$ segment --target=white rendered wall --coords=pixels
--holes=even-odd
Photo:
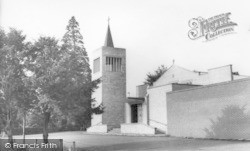
[[[232,67],[233,66],[230,65],[226,66],[210,69],[208,71],[210,83],[211,84],[222,82],[231,81],[233,77],[232,76]]]
[[[164,85],[166,86],[155,87],[151,89],[148,89],[149,101],[149,125],[157,128],[163,131],[166,131],[167,129],[167,114],[166,101],[167,103],[166,97],[166,93],[172,91],[172,85]]]
[[[147,121],[148,123],[148,119],[147,115],[148,117],[147,110],[147,102],[145,99],[145,101],[142,105],[142,123],[144,124],[148,124]]]
[[[125,116],[125,122],[127,123],[131,123],[131,105],[129,103],[125,103],[125,114],[126,118]]]
[[[101,83],[97,86],[99,86],[92,94],[92,100],[93,98],[97,101],[93,103],[94,108],[95,107],[99,106],[102,102],[102,83]],[[93,114],[92,113],[91,126],[93,126],[97,125],[102,124],[102,114],[97,114],[99,115]],[[93,56],[94,60],[98,58],[100,58],[100,62],[101,64],[103,59],[101,56],[102,56],[102,51],[101,49],[97,49],[93,51]],[[97,80],[95,79],[101,78],[102,74],[102,65],[100,64],[100,71],[95,73],[94,74],[92,70],[92,80]],[[91,63],[93,64],[93,60]]]
[[[92,94],[92,98],[93,98],[97,101],[93,103],[94,107],[95,107],[99,106],[102,102],[102,92],[101,87],[102,89],[102,85],[100,82],[99,87],[99,88],[95,90],[96,91]],[[102,123],[102,114],[92,114],[91,125],[92,126],[98,125]]]

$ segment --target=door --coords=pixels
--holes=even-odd
[[[138,111],[137,104],[133,104],[132,106],[131,104],[131,123],[138,123]]]
[[[142,104],[138,104],[137,107],[138,121],[138,123],[142,123]]]

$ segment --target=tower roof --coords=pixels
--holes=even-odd
[[[109,47],[114,47],[111,33],[109,24],[108,23],[108,27],[105,40],[104,46]]]

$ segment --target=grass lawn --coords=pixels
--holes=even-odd
[[[75,131],[73,132],[66,132],[50,133],[49,136],[50,139],[63,139],[64,146],[68,147],[72,146],[74,140],[79,151],[109,151],[114,150],[125,151],[129,150],[138,151],[142,150],[153,151],[193,151],[197,150],[208,151],[250,151],[250,142],[232,141],[210,140],[189,139],[185,139],[172,137],[151,137],[129,136],[116,136],[108,135],[88,134],[84,132],[80,131]],[[42,139],[42,134],[37,134],[33,135],[27,135],[26,138],[29,139]],[[22,138],[22,136],[14,136],[14,139]]]

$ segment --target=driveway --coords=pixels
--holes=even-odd
[[[206,151],[250,151],[250,142],[236,141],[209,140],[193,139],[187,139],[171,137],[153,137],[127,136],[102,135],[98,134],[90,134],[80,131],[73,132],[65,132],[53,133],[49,134],[49,138],[59,139],[63,139],[64,146],[68,147],[72,146],[74,140],[79,151],[109,151],[113,150],[126,151],[139,151],[143,150],[152,151],[201,151],[199,150]],[[38,134],[34,135],[27,135],[26,138],[29,139],[42,139],[42,134]],[[21,138],[21,136],[15,136],[16,139]]]

